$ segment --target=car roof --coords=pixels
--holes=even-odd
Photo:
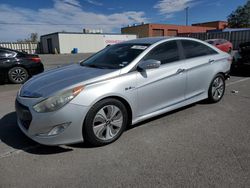
[[[217,38],[219,39],[208,39],[204,41],[212,41],[223,40],[227,41],[228,40],[221,38]]]
[[[15,50],[3,47],[0,47],[0,50],[4,50],[13,52],[20,53],[20,51]]]
[[[154,37],[140,38],[132,40],[130,40],[122,42],[122,43],[143,44],[147,44],[151,45],[157,43],[161,41],[164,41],[168,39],[177,40],[187,40],[203,42],[203,41],[200,40],[195,38],[185,37],[177,37],[166,36],[162,37]],[[221,40],[219,39],[211,39],[214,40]]]
[[[207,39],[209,40],[204,40],[207,41],[216,41],[221,39]]]
[[[124,43],[129,43],[144,44],[153,44],[158,42],[164,40],[171,38],[174,38],[172,37],[148,37],[146,38],[140,38],[136,39],[123,42]]]

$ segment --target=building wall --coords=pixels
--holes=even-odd
[[[122,35],[94,34],[66,34],[60,33],[59,36],[60,49],[60,53],[71,53],[74,47],[78,49],[78,53],[94,53],[104,48],[108,45],[110,45],[129,40],[136,39],[136,35]]]
[[[141,25],[133,26],[122,28],[121,29],[121,33],[124,34],[134,34],[138,36],[139,38],[148,37],[149,35],[149,24],[145,24]]]
[[[163,36],[175,36],[181,33],[193,33],[206,32],[209,30],[213,30],[217,28],[211,27],[191,26],[174,25],[166,24],[146,24],[142,25],[134,26],[122,28],[121,31],[124,34],[136,34],[139,38],[144,37]]]
[[[102,37],[101,35],[93,34],[69,34],[59,33],[60,52],[61,54],[68,53],[72,53],[70,52],[74,49],[72,48],[78,48],[78,52],[81,53],[92,53],[97,51],[103,48],[103,43],[99,41],[102,41]]]
[[[41,48],[42,53],[50,53],[48,48],[48,42],[47,44],[48,39],[51,39],[52,47],[52,51],[51,53],[55,53],[55,48],[58,53],[60,52],[59,41],[58,34],[54,33],[56,34],[47,35],[43,36],[42,35],[40,39],[41,45],[42,50]]]
[[[149,24],[149,37],[154,36],[153,34],[153,30],[158,29],[160,29],[164,30],[164,36],[175,36],[180,33],[191,33],[206,32],[208,30],[212,30],[216,28],[206,27],[192,26],[188,26],[174,25],[166,24]]]
[[[200,26],[204,27],[202,26],[207,27],[214,27],[218,30],[222,30],[226,28],[228,26],[228,22],[222,21],[217,21],[213,22],[207,22],[203,23],[191,24],[194,26]]]
[[[137,38],[137,36],[135,35],[103,35],[103,44],[104,42],[103,46],[104,45],[103,47],[107,47],[105,46],[115,44],[117,43],[122,42],[129,40],[132,40]]]
[[[130,35],[108,34],[95,34],[73,33],[53,33],[55,34],[44,35],[46,36],[41,36],[42,47],[43,49],[43,53],[50,53],[48,49],[48,39],[51,39],[52,43],[52,49],[53,49],[51,53],[55,53],[55,51],[62,54],[69,53],[71,53],[74,48],[78,48],[78,53],[94,53],[102,49],[108,45],[110,45],[129,40],[135,39],[138,37],[135,35]]]

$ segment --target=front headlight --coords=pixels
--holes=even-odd
[[[46,99],[33,106],[33,108],[36,112],[40,113],[45,112],[50,112],[55,111],[61,108],[69,102],[79,94],[84,88],[84,86],[79,86],[74,88],[58,94],[58,95],[53,96]]]

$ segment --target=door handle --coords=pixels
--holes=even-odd
[[[184,72],[186,70],[184,69],[178,69],[176,73],[179,74]]]
[[[209,59],[209,63],[211,64],[214,63],[215,60],[211,59]]]

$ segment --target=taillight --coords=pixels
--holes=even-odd
[[[228,63],[230,63],[231,64],[233,59],[234,58],[230,57],[227,59]]]
[[[37,63],[41,62],[41,59],[38,57],[33,57],[29,59],[32,60],[30,61]]]

